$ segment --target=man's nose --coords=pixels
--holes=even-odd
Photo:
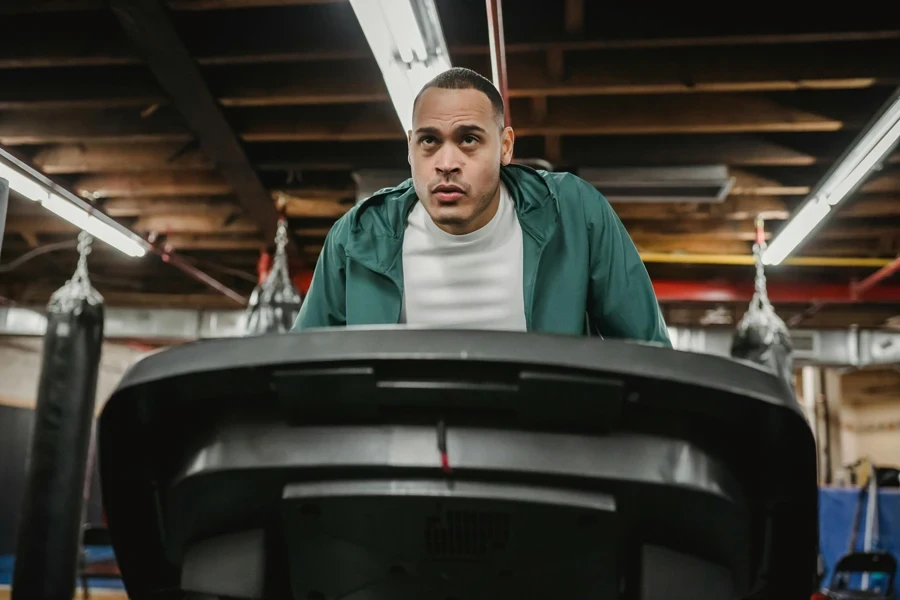
[[[437,172],[446,175],[461,172],[462,162],[461,152],[452,144],[445,144],[438,152],[435,158],[435,168]]]

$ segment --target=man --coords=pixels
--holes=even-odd
[[[647,272],[630,238],[607,201],[594,187],[572,174],[543,172],[511,163],[515,134],[505,123],[502,98],[491,82],[473,71],[454,67],[428,82],[414,102],[413,130],[408,133],[408,156],[413,179],[376,193],[350,210],[328,233],[307,295],[293,330],[330,326],[401,323],[427,327],[491,329],[576,334],[598,333],[605,337],[671,343]]]

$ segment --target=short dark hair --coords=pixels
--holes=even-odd
[[[495,119],[502,130],[505,125],[505,113],[503,99],[500,93],[491,81],[473,70],[461,67],[454,67],[441,73],[424,85],[415,98],[413,105],[414,114],[419,100],[424,91],[431,88],[461,90],[470,89],[475,89],[485,94],[491,102]]]

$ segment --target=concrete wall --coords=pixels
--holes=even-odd
[[[43,339],[34,337],[0,337],[0,405],[34,409],[41,364]],[[97,389],[97,408],[98,412],[115,388],[127,368],[149,352],[146,348],[114,343],[105,343],[103,347]]]
[[[843,408],[843,448],[845,461],[852,462],[863,457],[869,457],[878,465],[900,467],[900,399],[895,403],[887,403],[856,405],[848,405]]]

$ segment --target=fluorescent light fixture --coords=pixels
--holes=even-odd
[[[765,265],[779,265],[831,212],[831,208],[837,205],[860,185],[867,175],[883,161],[900,140],[900,87],[882,112],[823,180],[802,208],[768,246],[761,257]]]
[[[0,162],[0,178],[6,179],[9,183],[10,189],[31,200],[38,201],[45,199],[49,196],[49,190],[32,179],[25,175]]]
[[[806,203],[788,223],[771,245],[768,245],[762,256],[763,263],[767,265],[775,265],[779,264],[792,252],[799,242],[807,237],[812,231],[831,211],[831,205],[819,198],[815,198]]]
[[[424,85],[435,76],[449,69],[451,65],[434,0],[349,0],[380,69],[396,112],[405,131],[409,131],[412,126],[412,108],[415,97]]]
[[[32,175],[0,161],[0,177],[9,181],[10,189],[30,200],[40,203],[43,207],[89,233],[96,238],[132,257],[141,257],[146,254],[147,243],[136,235],[114,222],[104,215],[91,211],[89,205],[78,199],[69,199],[63,196],[64,190],[55,190],[36,178],[41,176],[36,172]],[[28,169],[23,164],[23,169]]]

